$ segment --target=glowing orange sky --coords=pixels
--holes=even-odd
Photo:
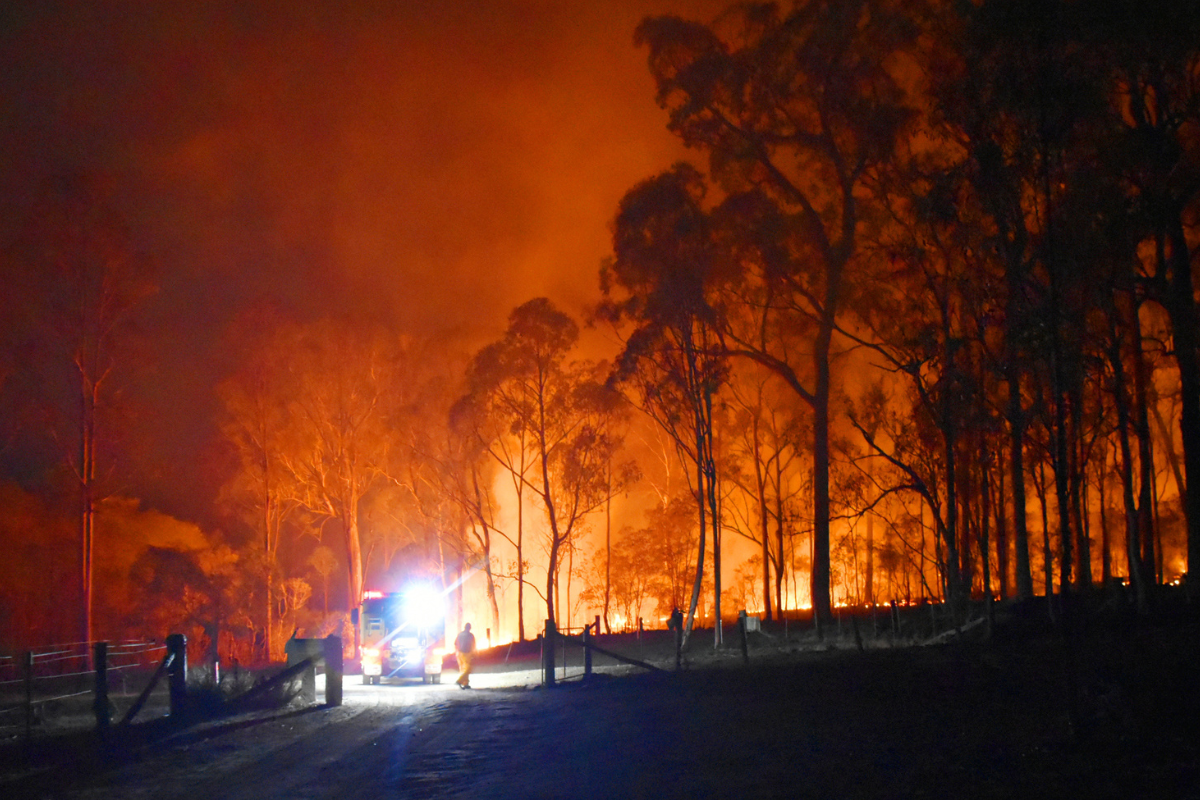
[[[623,191],[681,154],[655,104],[643,53],[632,47],[632,30],[643,15],[669,10],[709,18],[722,4],[650,1],[510,2],[232,3],[65,4],[12,20],[4,42],[6,139],[14,160],[2,185],[7,206],[43,172],[79,168],[114,172],[128,205],[125,211],[167,271],[164,301],[188,299],[181,325],[209,326],[247,296],[271,295],[309,314],[328,307],[406,320],[415,328],[502,321],[510,308],[536,294],[549,294],[569,305],[592,299],[597,262],[607,249],[607,224]]]
[[[474,342],[499,335],[509,310],[533,296],[547,295],[573,314],[597,299],[597,267],[608,250],[608,224],[624,191],[684,154],[655,104],[644,52],[632,46],[633,29],[648,14],[671,13],[708,20],[727,3],[661,0],[354,2],[113,2],[8,4],[0,11],[0,238],[4,238],[48,175],[79,170],[109,174],[138,240],[161,264],[162,288],[151,311],[160,330],[157,382],[146,389],[163,412],[151,425],[168,463],[193,458],[208,431],[178,414],[204,415],[214,377],[229,366],[218,346],[221,330],[241,307],[264,298],[303,318],[329,313],[370,316],[421,333],[439,332]]]

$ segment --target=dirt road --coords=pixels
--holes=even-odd
[[[515,679],[478,675],[475,690],[461,691],[452,686],[347,687],[345,705],[229,718],[188,728],[103,769],[57,781],[0,785],[0,796],[68,799],[133,798],[296,800],[303,798],[654,798],[819,798],[1200,797],[1200,748],[1191,723],[1200,707],[1195,679],[1196,636],[1184,649],[1139,643],[1101,662],[1111,643],[1088,658],[1089,670],[1067,675],[1056,647],[999,649],[932,648],[860,654],[820,654],[777,662],[611,678],[551,690],[500,685]]]

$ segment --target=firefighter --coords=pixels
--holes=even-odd
[[[466,623],[463,629],[456,638],[455,643],[456,656],[460,671],[460,675],[456,682],[461,689],[470,689],[469,677],[472,667],[472,662],[475,650],[475,637],[471,632],[471,623]]]

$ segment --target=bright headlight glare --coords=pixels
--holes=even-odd
[[[407,617],[410,622],[420,627],[429,627],[442,618],[444,612],[441,594],[431,586],[422,584],[409,589],[405,597]]]

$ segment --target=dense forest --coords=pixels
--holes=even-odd
[[[960,620],[979,604],[1117,589],[1133,609],[1150,610],[1161,585],[1183,581],[1200,544],[1200,346],[1194,281],[1200,228],[1200,9],[1178,2],[995,0],[973,3],[807,0],[794,5],[741,4],[710,21],[649,17],[635,31],[669,127],[694,157],[632,186],[611,214],[612,254],[601,264],[562,265],[598,274],[599,291],[586,309],[534,297],[511,311],[506,328],[466,347],[355,317],[295,319],[266,299],[240,314],[224,333],[225,375],[195,410],[216,409],[218,436],[192,453],[218,488],[211,518],[185,521],[157,510],[143,495],[145,437],[135,398],[156,380],[144,343],[171,331],[141,310],[165,284],[108,201],[112,188],[90,174],[66,176],[41,191],[3,249],[8,297],[1,335],[0,648],[183,631],[245,661],[279,659],[290,632],[343,632],[364,591],[432,580],[448,594],[451,625],[470,619],[490,643],[535,637],[546,618],[570,629],[599,618],[607,631],[661,626],[675,607],[721,645],[721,625],[744,610],[769,620],[802,613],[824,631],[840,606],[937,602]]]

